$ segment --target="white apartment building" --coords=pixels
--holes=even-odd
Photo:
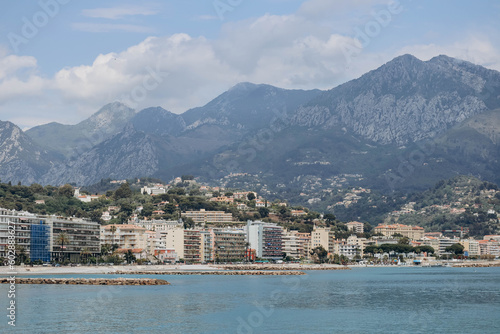
[[[347,227],[349,231],[353,231],[356,233],[363,233],[364,231],[364,224],[360,222],[353,221],[346,224]]]
[[[286,255],[296,259],[298,259],[302,257],[303,250],[301,248],[301,243],[299,237],[296,232],[297,231],[288,231],[283,234],[283,251]],[[294,232],[296,233],[291,233]]]
[[[247,240],[250,245],[250,248],[256,250],[256,257],[267,259],[280,259],[283,255],[283,228],[273,223],[267,223],[260,221],[248,221],[246,226]]]
[[[180,220],[175,220],[169,221],[161,219],[152,219],[150,220],[138,220],[134,222],[131,223],[134,225],[139,226],[151,231],[164,231],[176,229],[183,228],[183,222]]]

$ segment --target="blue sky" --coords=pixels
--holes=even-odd
[[[33,1],[3,1],[0,16],[0,120],[9,120],[24,128],[55,121],[72,125],[89,116],[105,104],[119,100],[138,110],[151,106],[159,106],[176,113],[204,104],[239,82],[265,83],[284,88],[311,89],[330,89],[379,66],[404,53],[411,53],[424,61],[443,53],[500,71],[500,5],[497,1],[431,0],[416,1],[368,0],[335,1],[331,0],[155,0],[146,1],[39,0]]]

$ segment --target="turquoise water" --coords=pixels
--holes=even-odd
[[[500,268],[362,268],[349,271],[313,271],[303,276],[156,276],[171,282],[172,286],[72,286],[50,285],[17,285],[16,328],[7,325],[7,285],[0,285],[0,305],[3,313],[0,325],[0,333],[351,333],[500,333]],[[103,277],[98,275],[81,275],[73,277]],[[152,276],[127,276],[132,277],[156,277]]]

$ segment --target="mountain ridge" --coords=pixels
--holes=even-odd
[[[491,132],[481,134],[464,123],[482,115],[487,118],[480,123],[487,124],[496,118],[487,112],[500,106],[500,73],[471,63],[444,56],[438,56],[424,62],[411,55],[402,55],[358,78],[326,91],[314,90],[288,90],[263,84],[240,83],[216,97],[204,106],[191,109],[180,115],[174,114],[160,107],[146,108],[136,113],[123,107],[124,111],[117,128],[107,130],[106,116],[101,123],[98,118],[83,124],[97,124],[106,133],[95,141],[88,141],[69,159],[51,161],[51,170],[36,178],[41,182],[58,184],[73,182],[83,185],[97,182],[101,178],[115,177],[122,178],[150,176],[167,179],[180,173],[190,173],[206,179],[250,171],[261,174],[262,183],[278,192],[280,188],[305,191],[312,181],[321,183],[345,174],[362,175],[354,178],[364,186],[387,188],[385,176],[397,170],[425,140],[432,140],[437,146],[435,152],[426,152],[421,165],[414,167],[411,177],[400,177],[399,189],[407,190],[417,186],[424,187],[457,172],[470,173],[480,170],[491,180],[496,180],[498,146],[496,140],[485,146],[496,133],[491,128],[480,130]],[[460,152],[465,152],[464,160],[460,161]],[[488,167],[488,158],[494,164]]]

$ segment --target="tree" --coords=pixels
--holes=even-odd
[[[326,214],[325,214],[323,218],[324,218],[327,223],[332,224],[336,221],[336,216],[334,214],[328,213]]]
[[[114,196],[115,200],[121,199],[124,198],[128,198],[132,197],[132,190],[131,190],[129,185],[127,181],[126,183],[123,184],[115,191]]]
[[[89,255],[91,255],[91,253],[88,247],[86,247],[82,249],[80,253],[82,263],[83,262],[87,262]]]
[[[66,245],[69,244],[70,241],[68,236],[65,232],[61,232],[56,239],[56,243],[57,243],[61,245],[60,260],[64,261],[64,255],[63,251],[65,247],[64,248],[65,243]]]
[[[104,255],[105,255],[109,254],[112,248],[112,245],[110,244],[103,244],[101,247],[101,256]]]
[[[102,212],[98,210],[95,210],[91,212],[89,216],[90,216],[91,221],[101,223]]]
[[[110,230],[112,234],[112,245],[115,245],[115,233],[117,229],[115,225],[112,225],[110,228]]]
[[[402,237],[398,242],[399,245],[409,245],[410,241],[411,240],[407,237]]]
[[[447,252],[451,252],[457,255],[463,254],[464,250],[464,246],[459,243],[456,243],[452,245],[445,248],[446,253]]]
[[[425,245],[422,245],[417,248],[419,248],[421,252],[425,252],[429,254],[431,254],[435,253],[435,251],[433,247]]]
[[[184,229],[189,229],[194,227],[195,225],[195,223],[193,219],[189,217],[186,217],[182,218],[184,225]]]
[[[249,192],[251,193],[248,193],[247,198],[249,201],[255,200],[256,198],[254,193],[253,192]]]
[[[24,246],[16,245],[15,246],[16,257],[15,261],[16,265],[18,265],[22,263],[25,263],[28,258]]]
[[[73,187],[71,185],[67,184],[64,184],[66,185],[60,187],[58,190],[58,194],[61,196],[63,196],[69,198],[73,197],[74,193]]]
[[[268,217],[269,215],[269,209],[264,207],[260,207],[258,211],[262,219],[263,218]]]
[[[125,254],[125,259],[128,264],[129,264],[136,260],[136,258],[133,254],[131,249],[129,249]]]
[[[310,251],[311,256],[315,259],[317,263],[324,263],[326,258],[327,258],[328,252],[328,251],[324,249],[324,247],[320,245],[316,247]]]

